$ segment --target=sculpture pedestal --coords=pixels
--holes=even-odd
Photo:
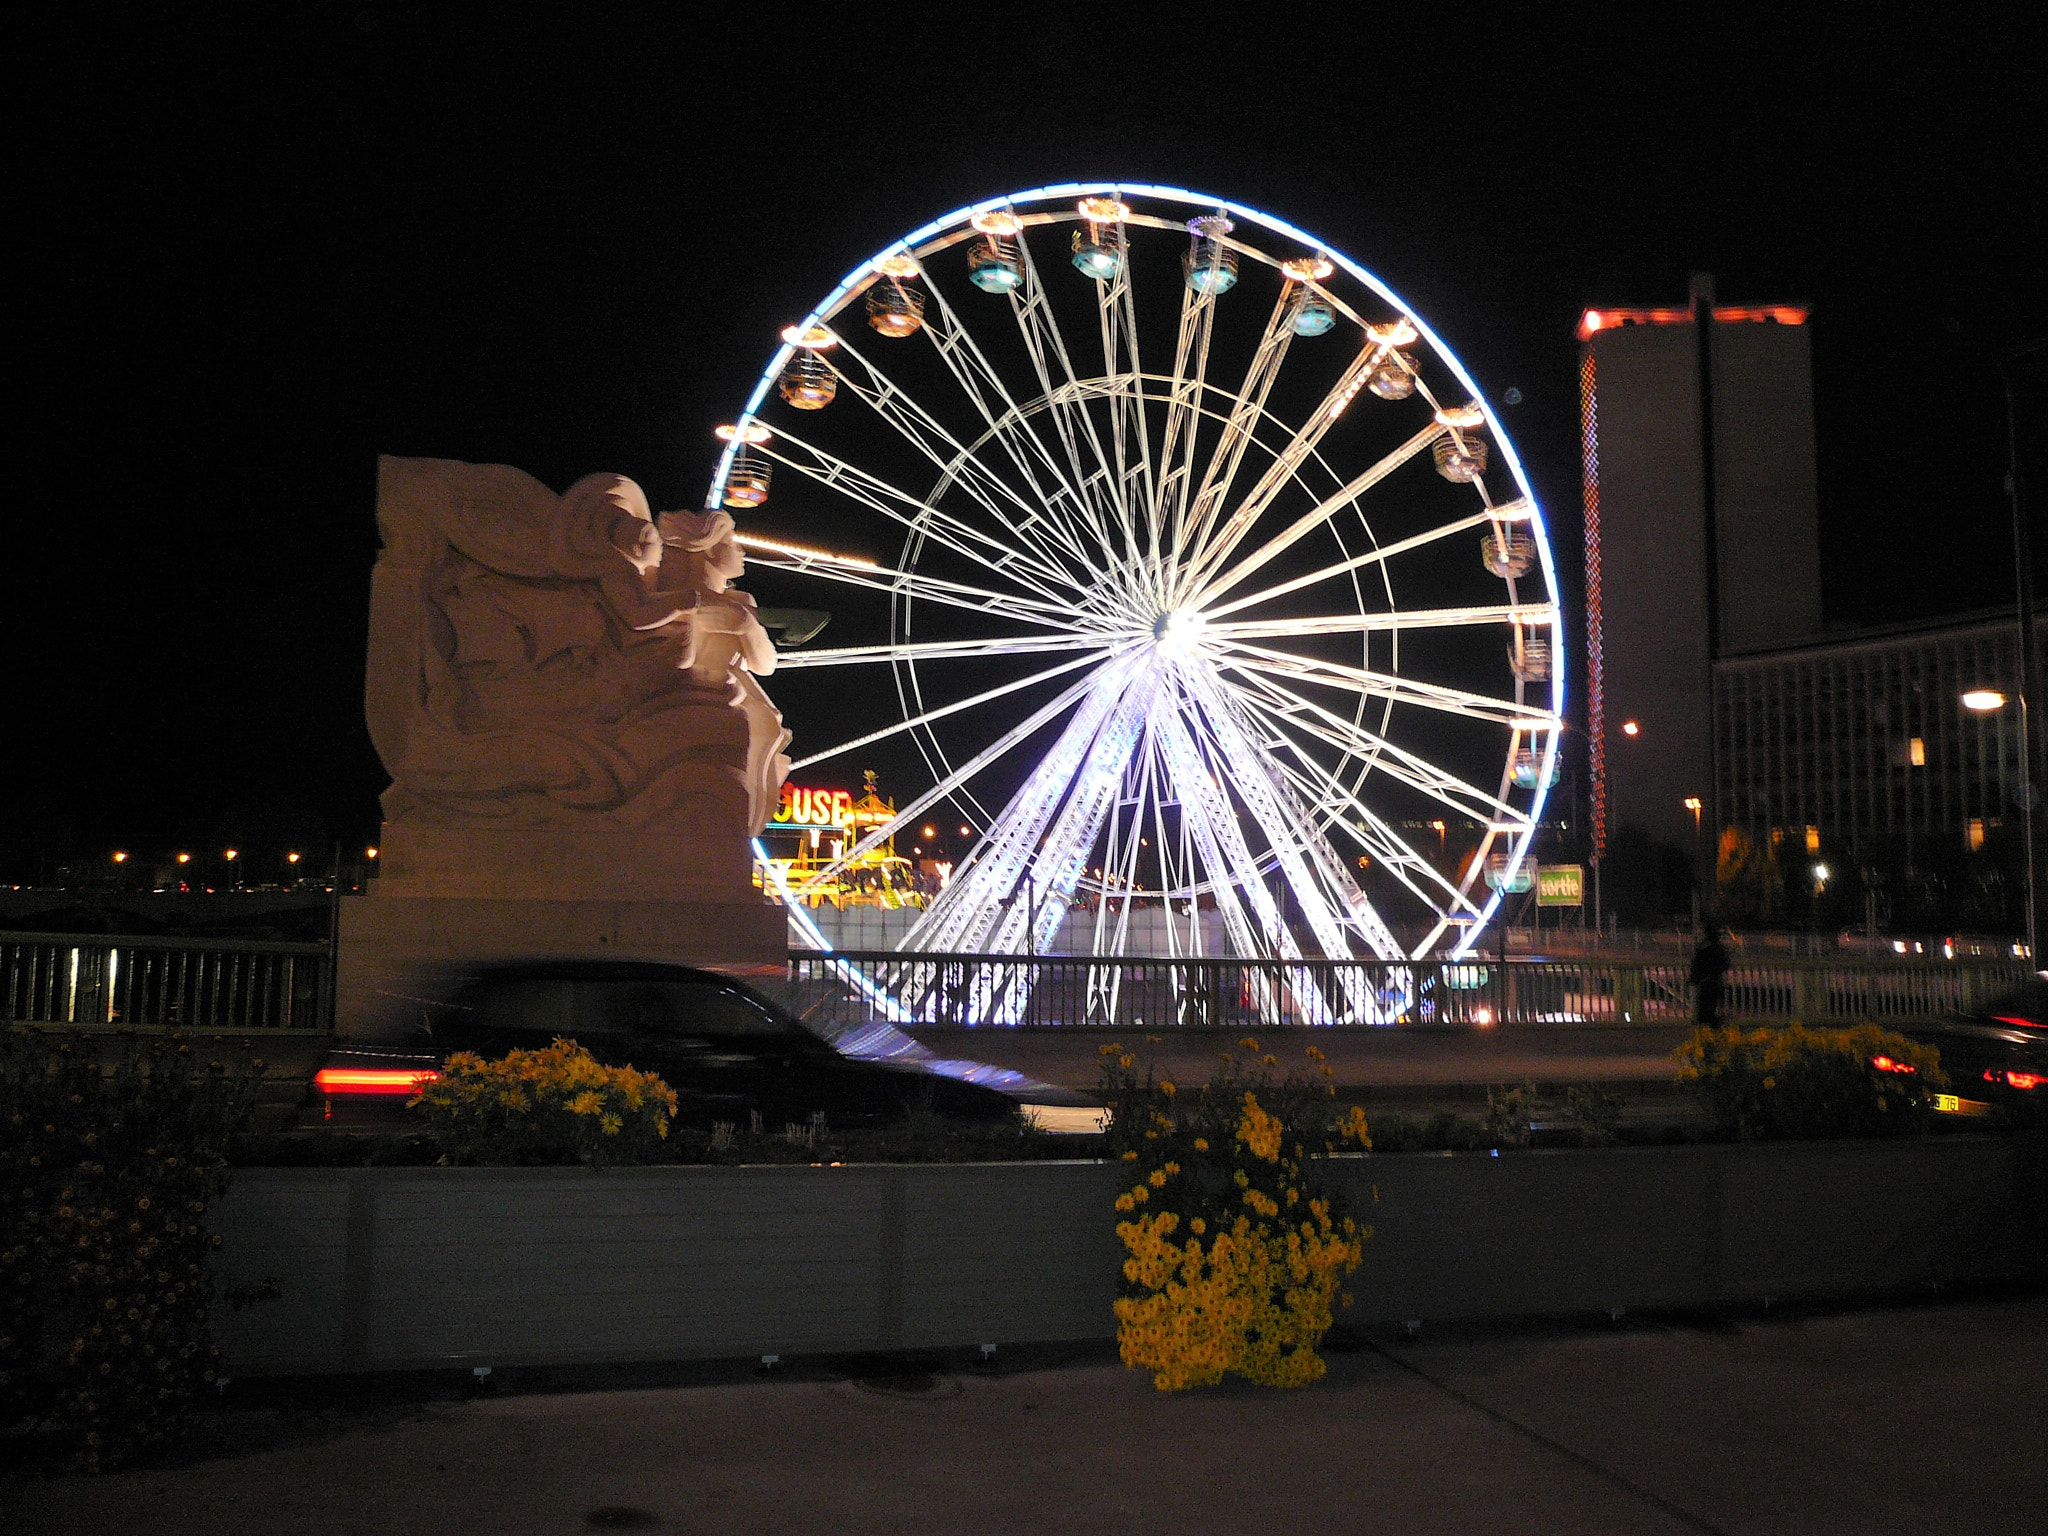
[[[417,1027],[431,1004],[469,976],[492,964],[531,960],[643,960],[700,965],[738,976],[780,977],[786,971],[788,946],[786,911],[751,893],[751,901],[611,900],[388,895],[342,898],[336,994],[336,1030],[345,1037],[388,1037]]]
[[[382,830],[376,899],[548,900],[573,905],[676,903],[722,906],[767,905],[752,881],[752,853],[742,825],[729,835],[703,836],[686,816],[660,826],[579,828],[455,825],[413,820],[387,820]],[[720,826],[706,813],[695,826]]]

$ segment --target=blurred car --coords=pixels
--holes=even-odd
[[[658,1074],[677,1094],[679,1124],[746,1123],[754,1113],[775,1129],[822,1114],[830,1128],[874,1127],[919,1111],[963,1121],[995,1122],[1022,1114],[1046,1131],[1099,1131],[1102,1107],[1087,1096],[984,1063],[943,1059],[887,1024],[867,1024],[829,1041],[753,988],[714,972],[656,962],[555,962],[503,966],[471,979],[429,1010],[424,1030],[406,1041],[335,1048],[315,1075],[313,1087],[329,1121],[348,1128],[405,1123],[404,1104],[420,1082],[436,1078],[448,1055],[467,1051],[489,1059],[571,1038],[607,1065],[628,1065]]]
[[[1898,1032],[1939,1050],[1942,1070],[1949,1082],[1949,1095],[1959,1102],[1940,1106],[1953,1112],[1991,1106],[2048,1111],[2048,976],[2038,975],[1980,1011],[1930,1024],[1900,1024]]]

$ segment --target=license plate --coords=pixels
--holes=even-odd
[[[1965,1099],[1953,1094],[1935,1094],[1930,1097],[1936,1112],[1964,1115],[1980,1115],[1989,1113],[1992,1107],[1989,1103]]]

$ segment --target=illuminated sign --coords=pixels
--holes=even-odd
[[[771,823],[782,828],[840,830],[855,826],[854,801],[850,791],[807,788],[784,784],[780,803]]]
[[[1583,907],[1584,891],[1583,867],[1576,864],[1564,865],[1544,865],[1538,869],[1536,883],[1538,907]]]

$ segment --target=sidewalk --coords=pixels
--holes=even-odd
[[[140,1531],[155,1536],[268,1536],[272,1533],[571,1533],[612,1528],[669,1532],[1000,1533],[1231,1533],[1504,1533],[1751,1536],[2017,1533],[2041,1528],[2041,1425],[2048,1422],[2048,1297],[1717,1323],[1633,1322],[1609,1329],[1430,1334],[1332,1355],[1324,1384],[1286,1395],[1235,1386],[1167,1397],[1098,1354],[1073,1362],[856,1382],[798,1363],[787,1378],[623,1391],[511,1392],[466,1402],[385,1402],[339,1412],[302,1389],[293,1408],[230,1408],[202,1426],[220,1452],[179,1465],[0,1489],[0,1528],[43,1536]]]

